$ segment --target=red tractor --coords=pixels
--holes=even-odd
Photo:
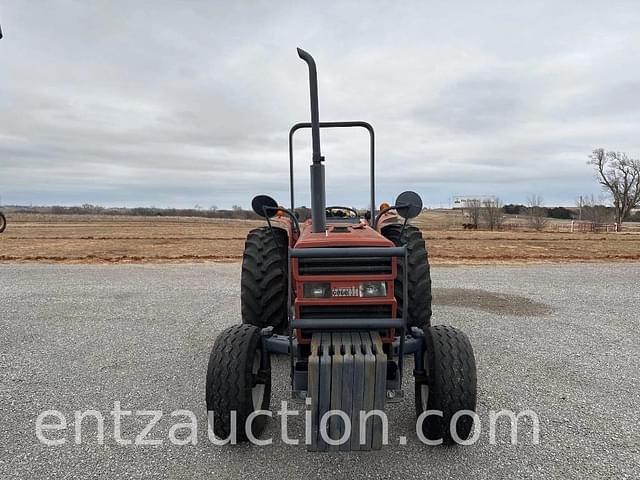
[[[374,129],[363,121],[319,122],[316,64],[310,54],[298,48],[298,55],[308,64],[312,122],[294,124],[289,133],[291,207],[286,209],[266,195],[256,196],[251,203],[255,212],[266,219],[267,225],[248,232],[242,264],[241,289],[242,323],[220,332],[210,355],[206,383],[206,399],[210,423],[216,436],[227,439],[235,430],[236,441],[245,441],[261,434],[267,424],[271,393],[271,354],[288,355],[293,399],[306,399],[311,422],[309,450],[378,450],[383,443],[382,418],[377,415],[366,416],[367,412],[383,412],[385,403],[403,400],[404,355],[414,355],[415,404],[418,417],[422,417],[421,431],[427,440],[449,444],[469,438],[476,404],[476,372],[474,354],[466,334],[450,326],[431,325],[431,279],[426,247],[420,230],[407,222],[422,211],[422,199],[410,190],[399,195],[394,205],[376,208],[374,182]],[[320,129],[362,127],[370,133],[370,211],[363,215],[351,207],[326,206],[324,158],[320,148]],[[300,224],[294,209],[293,138],[295,131],[310,128],[312,134],[311,195],[312,199],[311,218]],[[333,411],[345,412],[342,418],[329,413]]]

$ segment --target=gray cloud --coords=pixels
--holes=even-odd
[[[309,118],[305,66],[294,54],[298,44],[313,53],[319,65],[321,119],[368,119],[377,128],[378,196],[388,201],[403,189],[417,189],[431,206],[447,205],[452,194],[496,194],[508,202],[523,202],[529,193],[540,193],[548,203],[572,204],[578,194],[599,191],[585,158],[593,147],[602,146],[640,156],[640,52],[640,36],[634,23],[640,12],[637,2],[531,2],[527,5],[498,2],[441,3],[407,2],[349,3],[288,4],[275,2],[7,2],[0,11],[5,38],[0,41],[0,194],[4,203],[62,204],[92,202],[108,205],[142,205],[175,206],[248,204],[253,193],[270,193],[285,201],[288,196],[287,132],[291,124]],[[362,132],[323,132],[330,203],[367,204],[367,138]],[[296,140],[297,203],[308,203],[309,136],[305,132]]]

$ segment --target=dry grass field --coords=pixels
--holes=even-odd
[[[260,221],[231,220],[176,217],[153,217],[15,214],[8,214],[8,228],[0,237],[0,262],[106,263],[203,262],[227,262],[241,259],[245,235],[250,228],[265,224]],[[432,211],[418,217],[415,222],[424,231],[432,264],[472,264],[621,261],[640,261],[640,235],[634,232],[601,234],[518,231],[491,232],[461,230],[454,212]]]

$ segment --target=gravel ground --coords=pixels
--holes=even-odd
[[[275,438],[273,446],[213,446],[207,439],[204,406],[204,379],[209,350],[219,330],[240,321],[238,264],[109,266],[0,265],[0,478],[91,477],[126,478],[153,477],[188,478],[386,478],[640,478],[640,345],[638,280],[640,264],[464,267],[433,268],[435,292],[434,321],[461,327],[471,338],[477,356],[481,431],[479,442],[467,447],[426,447],[416,438],[412,382],[406,381],[406,401],[388,406],[391,444],[379,452],[330,454],[305,452],[305,446],[288,446],[281,443],[275,418],[266,434]],[[148,437],[164,441],[156,446],[119,445],[114,441],[112,411],[117,400],[124,410],[163,410],[164,416]],[[512,446],[507,421],[499,422],[495,444],[489,437],[489,411],[534,409],[540,420],[540,444],[533,444],[531,421],[521,423],[517,444]],[[198,416],[198,445],[178,446],[168,442],[170,428],[185,418],[169,416],[176,409],[190,409]],[[44,446],[34,435],[37,414],[49,409],[60,410],[67,420],[67,430],[45,432],[48,438],[66,439],[62,446]],[[99,410],[105,417],[105,443],[97,444],[94,420],[87,418],[82,425],[82,444],[74,443],[74,411]],[[286,358],[274,360],[273,406],[288,398]],[[133,439],[144,427],[149,417],[134,416],[123,418],[122,438]],[[290,421],[290,435],[303,438],[303,418]],[[399,435],[407,436],[407,446],[399,446]]]

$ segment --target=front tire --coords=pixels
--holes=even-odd
[[[241,304],[242,322],[262,328],[273,326],[276,333],[284,333],[288,322],[287,309],[288,267],[287,262],[288,236],[285,230],[278,228],[261,227],[250,231],[246,239],[242,265],[241,284]]]
[[[452,417],[460,410],[475,412],[477,395],[477,381],[475,359],[471,344],[467,336],[461,331],[449,326],[437,325],[425,330],[425,339],[424,368],[427,374],[426,381],[416,379],[415,392],[416,413],[418,417],[427,410],[442,411],[442,416],[428,415],[422,423],[422,432],[427,439],[436,441],[442,439],[443,443],[449,445],[457,442],[452,435],[450,425]],[[466,414],[459,417],[456,423],[456,433],[460,440],[467,440],[473,428],[473,419]]]
[[[6,226],[6,218],[3,213],[0,212],[0,233],[1,233],[5,230]]]
[[[232,412],[236,412],[236,440],[240,442],[249,440],[245,428],[248,416],[256,410],[268,410],[270,405],[271,387],[270,357],[265,358],[267,369],[261,369],[262,353],[260,329],[251,325],[235,325],[221,332],[215,341],[209,360],[206,382],[206,397],[207,411],[212,413],[208,421],[213,421],[212,429],[216,436],[222,439],[228,438],[232,432]],[[251,425],[251,431],[254,437],[258,437],[267,425],[267,416],[260,415],[254,418]]]
[[[404,231],[399,223],[382,227],[381,234],[398,246],[406,245],[408,252],[408,302],[407,323],[408,327],[417,327],[425,329],[429,327],[432,313],[432,299],[430,269],[425,242],[419,229],[411,225],[405,225]],[[402,312],[405,304],[403,285],[404,274],[402,262],[398,260],[398,270],[394,285],[395,296],[398,306],[398,317],[402,316]]]

